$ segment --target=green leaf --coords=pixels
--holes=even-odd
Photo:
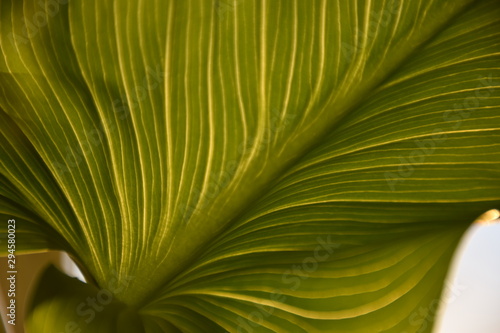
[[[26,324],[27,331],[34,332],[110,332],[139,333],[143,332],[140,319],[137,315],[130,312],[125,305],[115,299],[113,295],[120,292],[123,286],[117,283],[116,279],[109,281],[104,288],[98,289],[82,282],[75,278],[71,278],[57,270],[54,266],[49,266],[39,281],[40,286],[34,296],[33,303],[37,305],[31,309],[29,318]]]
[[[6,256],[14,250],[8,251],[7,241],[10,233],[15,235],[15,252],[18,254],[69,248],[66,242],[58,233],[45,223],[42,217],[47,212],[42,206],[43,198],[49,196],[54,189],[53,182],[42,161],[38,159],[35,150],[13,121],[0,109],[1,136],[0,147],[1,154],[7,158],[2,159],[3,168],[7,168],[15,171],[19,177],[12,182],[2,174],[0,174],[0,216],[3,222],[0,226],[0,237],[1,243],[0,254]],[[31,187],[38,183],[37,177],[46,178],[46,186]],[[14,220],[9,234],[9,227],[8,220]],[[30,184],[30,188],[23,188],[24,184]],[[64,197],[60,195],[59,200],[64,201]],[[35,211],[39,212],[39,216]]]
[[[2,202],[25,208],[35,217],[29,221],[44,234],[39,239],[69,251],[90,272],[98,291],[115,279],[124,289],[114,295],[121,308],[82,328],[82,332],[121,331],[109,326],[134,312],[145,332],[430,332],[448,266],[460,237],[476,217],[500,201],[500,123],[499,112],[500,4],[496,0],[407,2],[387,0],[339,1],[200,1],[100,1],[26,0],[0,2],[0,40],[3,57],[0,61],[1,157]],[[30,317],[30,332],[62,330],[66,321],[74,315],[69,308],[59,317],[62,304],[80,304],[96,290],[75,284],[50,297],[37,296]],[[18,216],[6,204],[6,215]],[[29,245],[38,249],[36,235]]]

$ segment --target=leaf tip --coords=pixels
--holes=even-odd
[[[491,209],[479,216],[474,222],[474,223],[484,225],[490,225],[498,223],[500,223],[499,216],[500,218],[500,211],[496,209]]]

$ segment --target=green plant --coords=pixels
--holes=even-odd
[[[460,237],[476,217],[500,201],[499,104],[500,4],[497,0],[414,1],[370,0],[349,1],[226,0],[114,1],[98,0],[0,1],[0,97],[1,199],[2,233],[6,233],[8,219],[16,219],[17,253],[59,249],[69,252],[87,274],[87,285],[50,268],[41,279],[27,323],[28,332],[429,332],[449,262]],[[422,317],[418,309],[431,309]]]

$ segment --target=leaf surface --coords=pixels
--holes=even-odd
[[[32,225],[50,230],[41,232],[50,244],[59,244],[82,262],[100,287],[113,278],[122,281],[135,277],[116,298],[139,313],[146,332],[374,332],[425,332],[431,329],[448,264],[461,235],[477,216],[496,205],[500,199],[499,104],[500,7],[497,1],[312,1],[197,1],[76,1],[61,3],[26,1],[1,3],[0,105],[2,109],[1,170],[6,214],[16,214],[6,203],[24,206],[38,218]],[[26,23],[41,12],[47,13],[47,23],[26,34]],[[43,313],[52,318],[59,307],[33,309],[32,322]],[[32,248],[42,247],[34,236]]]

